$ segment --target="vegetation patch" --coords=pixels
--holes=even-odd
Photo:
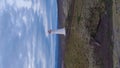
[[[80,22],[81,20],[81,16],[78,14],[76,13],[81,11],[81,9],[78,9],[78,6],[80,6],[80,2],[82,1],[79,0],[72,0],[76,2],[70,6],[73,7],[69,9],[68,19],[67,17],[66,22],[66,26],[65,24],[67,32],[66,42],[65,55],[64,60],[65,64],[65,68],[88,68],[89,66],[89,64],[88,59],[86,54],[88,53],[87,47],[84,47],[87,45],[86,41],[84,37],[83,38],[79,37],[82,35],[80,35],[80,31],[79,31],[81,27],[82,27]],[[75,15],[76,14],[78,15]]]
[[[100,1],[100,2],[95,5],[95,6],[90,8],[89,11],[90,9],[90,16],[85,24],[88,31],[90,35],[90,36],[94,37],[97,31],[97,28],[99,25],[101,15],[105,12],[105,6],[104,1]]]
[[[77,22],[80,22],[81,16],[78,16],[77,18]]]

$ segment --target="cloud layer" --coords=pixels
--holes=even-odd
[[[0,21],[0,25],[2,28],[0,27],[0,37],[2,42],[0,42],[0,47],[3,47],[3,52],[1,48],[0,49],[0,66],[3,66],[1,68],[6,68],[7,65],[10,68],[54,68],[55,66],[55,61],[56,41],[56,36],[49,36],[48,34],[48,30],[50,29],[57,28],[57,26],[53,26],[54,23],[55,25],[57,21],[52,19],[57,19],[57,16],[52,17],[54,16],[52,15],[58,15],[57,14],[57,12],[52,9],[51,10],[47,5],[45,0],[33,0],[33,3],[32,0],[5,0],[0,0],[0,18],[4,20]],[[54,8],[56,1],[57,0],[52,0],[49,3],[51,7],[52,8]],[[11,54],[10,57],[5,56],[10,54]],[[4,16],[7,19],[3,19]],[[53,10],[56,14],[55,13],[53,14]],[[1,57],[5,57],[1,59]],[[55,10],[57,10],[56,7]],[[12,63],[9,62],[13,61],[12,62]],[[46,10],[48,10],[49,8],[49,11]],[[3,30],[4,28],[4,32]],[[5,16],[6,15],[8,16]],[[6,51],[7,50],[9,51]]]

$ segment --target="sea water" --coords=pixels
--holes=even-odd
[[[0,68],[56,68],[57,62],[58,47],[57,44],[57,36],[55,35],[49,35],[48,32],[49,29],[57,29],[57,0],[0,0]]]

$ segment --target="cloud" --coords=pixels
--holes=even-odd
[[[19,53],[19,59],[22,59],[23,58],[23,54],[21,53]]]
[[[35,3],[32,8],[34,11],[35,12],[39,12],[41,8],[40,9],[41,5],[38,1],[38,3]]]
[[[30,9],[32,5],[32,2],[30,1],[18,0],[20,1],[16,0],[15,4],[17,8],[25,8]]]
[[[0,12],[2,12],[4,10],[5,6],[5,0],[0,0]]]
[[[18,33],[19,39],[22,35],[22,32],[19,31]]]
[[[27,22],[27,20],[26,16],[23,16],[22,18],[24,22]]]
[[[48,20],[46,8],[46,4],[44,2],[40,1],[40,2],[34,4],[32,8],[34,11],[35,12],[40,16],[42,17],[43,21],[43,23],[42,21],[45,31],[45,36],[48,37]]]
[[[6,0],[7,4],[11,5],[11,7],[14,3],[14,0]]]
[[[47,38],[48,36],[48,21],[46,13],[44,13],[43,16],[43,25],[45,30],[45,34]]]
[[[46,60],[47,62],[45,54],[41,51],[39,49],[38,56],[39,57],[37,57],[39,61],[39,64],[40,62],[42,66],[40,67],[43,68],[48,68],[46,67],[47,65],[47,64]]]
[[[29,38],[25,37],[25,44],[27,47],[27,55],[24,59],[25,59],[25,68],[35,68],[35,61],[36,63],[35,59],[36,59],[40,60],[38,61],[41,62],[42,67],[40,68],[47,68],[48,65],[49,67],[50,68],[54,68],[55,64],[55,44],[53,36],[51,36],[51,45],[50,43],[51,47],[50,50],[49,54],[50,52],[50,57],[48,57],[47,58],[46,53],[43,49],[42,51],[42,46],[45,44],[39,44],[40,48],[41,47],[37,54],[38,55],[37,58],[35,58],[35,54],[34,56],[35,51],[36,39],[34,36],[32,38],[30,34]],[[48,37],[48,29],[49,25],[48,25],[50,22],[50,28],[52,28],[52,20],[49,22],[48,19],[46,8],[45,3],[43,6],[40,2],[33,5],[31,1],[27,0],[26,1],[22,0],[18,1],[19,0],[5,0],[9,2],[6,3],[8,4],[12,7],[17,9],[26,8],[28,9],[33,8],[31,9],[35,11],[33,12],[37,12],[43,19],[43,22],[42,23],[44,27],[45,31],[45,36]],[[23,23],[21,23],[20,20],[17,19],[15,24],[16,24],[17,27],[15,28],[19,27],[21,30],[23,25],[29,26],[30,22],[28,25],[27,19],[28,20],[26,16],[22,16],[17,18],[23,18],[21,19],[25,22]],[[1,1],[0,4],[0,9],[3,9],[4,7],[4,3],[2,3],[2,8],[1,5]],[[18,36],[20,37],[22,36],[22,32],[16,31],[18,32]],[[19,56],[20,59],[22,57],[23,59],[23,56],[21,53]],[[50,18],[52,19],[52,15],[52,13]],[[27,39],[27,43],[26,41]],[[42,43],[41,41],[40,43]],[[48,63],[49,62],[51,63]]]
[[[24,49],[19,53],[18,58],[24,62],[22,63],[21,61],[20,64],[21,62],[23,66],[23,68],[36,68],[35,63],[36,62],[35,59],[36,59],[35,54],[36,50],[35,49],[37,39],[36,41],[36,35],[34,32],[28,36],[27,34],[26,37],[24,39],[23,43]],[[23,47],[22,46],[22,48],[23,48]]]
[[[40,5],[39,8],[40,8],[39,11],[38,11],[41,16],[42,16],[43,20],[43,25],[45,30],[45,34],[47,38],[48,36],[48,21],[46,8],[45,3],[44,5]]]
[[[6,1],[8,5],[12,6],[18,9],[25,8],[30,9],[32,5],[32,1],[18,0],[20,1],[16,0],[8,0]]]
[[[39,15],[40,16],[43,18],[43,24],[45,31],[45,36],[48,37],[48,20],[46,8],[46,5],[43,1],[43,5],[41,1],[37,3],[33,4],[32,5],[32,1],[28,1],[20,0],[21,1],[15,0],[7,0],[7,4],[8,4],[14,8],[16,11],[16,9],[20,9],[25,8],[30,9],[30,8],[34,10],[35,13],[36,11]],[[22,18],[25,24],[27,21],[27,19],[24,15],[23,18]],[[27,25],[28,25],[28,24],[27,23]]]
[[[35,41],[33,37],[35,36],[25,39],[27,40],[25,43],[25,44],[27,47],[27,54],[25,58],[25,62],[24,60],[25,64],[24,62],[24,68],[35,68],[35,57],[34,52],[35,54],[35,48],[33,47],[36,43],[35,44],[36,39]]]
[[[39,43],[38,41],[39,49],[38,47],[36,54],[37,52],[37,56],[36,60],[37,58],[37,63],[40,64],[41,67],[39,68],[54,68],[55,66],[55,46],[53,38],[53,36],[51,36],[49,41],[51,42],[50,45],[47,45],[51,47],[48,49],[44,49],[44,46],[46,46],[46,44],[42,43],[42,38],[39,38]],[[46,52],[50,53],[49,54],[49,56],[48,56]],[[50,50],[50,51],[47,50],[51,49]]]

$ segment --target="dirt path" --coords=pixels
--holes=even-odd
[[[108,28],[112,28],[110,26],[110,22],[108,21],[109,19],[108,20],[108,15],[104,14],[100,22],[100,23],[97,34],[96,35],[95,40],[96,38],[97,42],[98,40],[101,45],[100,47],[96,46],[98,47],[95,47],[95,53],[97,57],[98,55],[98,59],[95,60],[101,63],[99,64],[103,64],[103,68],[112,68],[113,66],[112,62],[113,64],[112,57],[112,49],[109,47],[112,47],[111,35],[108,33],[110,33],[110,29]]]
[[[113,0],[113,24],[114,36],[113,34],[114,46],[113,55],[114,67],[112,68],[120,68],[120,0]]]
[[[94,50],[96,57],[96,63],[102,67],[100,68],[113,68],[113,59],[112,54],[113,56],[112,49],[113,51],[112,47],[113,49],[112,36],[112,15],[111,17],[112,9],[112,3],[108,2],[107,1],[107,0],[105,2],[105,10],[106,10],[104,14],[102,16],[101,14],[101,19],[100,19],[97,32],[95,38],[95,40],[99,42],[101,45],[100,47],[96,46],[95,45],[95,50]]]

